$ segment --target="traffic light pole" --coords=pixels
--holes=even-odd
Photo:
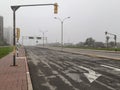
[[[105,35],[110,34],[108,35],[113,35],[114,36],[115,44],[115,50],[117,47],[117,35],[110,33],[109,34],[106,30]]]
[[[15,35],[16,37],[15,33],[16,34],[15,30],[16,26],[16,10],[20,7],[18,6],[11,6],[11,7],[13,11],[13,45],[14,49],[13,56],[13,66],[16,66],[16,38]]]
[[[17,65],[16,64],[16,59],[15,61],[16,57],[16,43],[15,34],[16,22],[15,24],[16,19],[15,15],[16,17],[15,12],[14,10],[13,12],[13,22],[14,20],[13,25],[13,37],[14,35],[13,40],[14,51],[13,56],[13,66]]]
[[[61,48],[63,51],[63,43],[64,45],[63,41],[63,37],[64,39],[63,34],[63,21],[61,21]]]
[[[54,13],[57,14],[57,11],[58,7],[57,9],[58,5],[57,3],[54,4],[40,4],[26,5],[21,5],[11,6],[11,8],[13,11],[13,44],[14,48],[13,59],[13,66],[16,66],[16,34],[15,36],[16,32],[15,33],[16,26],[16,10],[17,10],[21,7],[35,6],[43,6],[54,5]]]

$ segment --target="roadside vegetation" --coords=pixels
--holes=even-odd
[[[90,37],[91,38],[87,38],[85,42],[80,42],[76,44],[70,44],[64,45],[64,47],[69,48],[74,48],[87,49],[99,50],[103,50],[116,51],[120,51],[120,44],[118,43],[114,44],[116,43],[113,41],[108,42],[107,40],[107,43],[100,42],[96,42],[95,39],[94,39]],[[116,47],[116,48],[115,49],[115,47]]]
[[[4,57],[5,56],[11,52],[13,51],[13,47],[7,46],[5,47],[0,47],[0,58]]]
[[[120,48],[99,48],[89,47],[85,47],[73,46],[65,46],[65,48],[73,48],[86,49],[98,50],[102,50],[115,51],[120,51]]]

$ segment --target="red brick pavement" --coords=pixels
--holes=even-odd
[[[18,66],[11,66],[13,62],[12,53],[10,53],[10,54],[6,56],[1,59],[0,60],[0,90],[26,90],[28,89],[27,84],[26,71],[27,73],[26,66],[26,62],[24,58],[22,58],[16,59],[16,65]],[[24,57],[25,55],[24,49],[20,48],[19,51],[19,55],[20,57]]]

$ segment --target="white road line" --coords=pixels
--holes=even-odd
[[[87,71],[88,71],[88,73],[84,73],[84,74],[90,82],[91,83],[97,79],[97,78],[101,76],[101,74],[99,74],[92,70],[88,68],[82,66],[78,66],[78,67]]]
[[[100,84],[101,85],[106,87],[111,90],[117,90],[113,88],[112,87],[105,84],[99,81],[95,80],[95,82]]]
[[[106,65],[101,65],[101,66],[112,69],[116,71],[120,71],[120,69],[118,68],[113,67]]]

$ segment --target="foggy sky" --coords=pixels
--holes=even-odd
[[[96,41],[100,41],[105,42],[105,31],[115,34],[118,36],[118,40],[116,41],[120,41],[120,0],[1,0],[0,3],[0,15],[4,17],[4,27],[12,26],[12,11],[10,7],[12,5],[39,4],[47,4],[51,3],[53,4],[57,2],[59,6],[59,9],[58,14],[54,14],[54,8],[53,6],[49,6],[29,7],[22,7],[17,10],[16,15],[16,27],[19,27],[21,30],[21,36],[37,35],[41,36],[42,35],[41,31],[42,32],[46,31],[45,36],[48,37],[48,42],[56,42],[56,41],[60,42],[61,38],[61,24],[59,20],[54,19],[54,17],[58,17],[62,19],[66,18],[67,17],[72,17],[69,19],[65,20],[64,25],[64,42],[71,42],[76,43],[84,41],[89,37],[93,37]],[[110,40],[113,41],[113,38],[112,35]]]

